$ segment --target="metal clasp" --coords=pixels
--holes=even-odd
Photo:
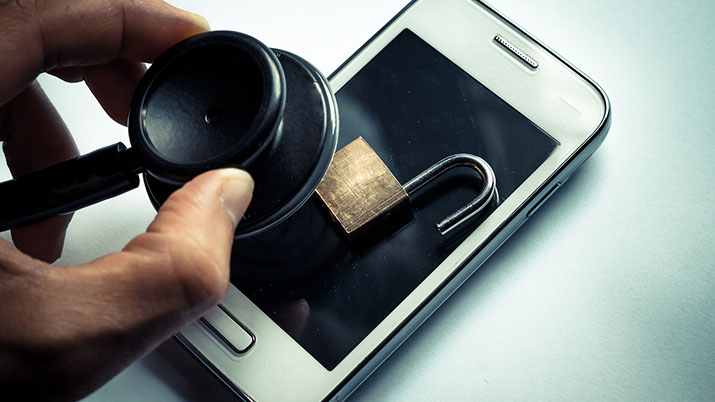
[[[462,208],[447,217],[436,225],[438,231],[443,235],[449,232],[480,212],[490,205],[496,193],[496,178],[493,170],[489,164],[483,159],[471,154],[461,153],[449,156],[443,159],[421,173],[402,186],[405,191],[410,196],[440,175],[451,169],[462,166],[467,166],[472,168],[478,172],[482,179],[482,190],[474,200]]]

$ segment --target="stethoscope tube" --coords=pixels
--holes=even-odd
[[[29,174],[0,184],[0,232],[55,216],[71,213],[79,209],[121,194],[139,186],[139,173],[143,170],[137,161],[132,150],[127,148],[121,143],[117,143],[67,161],[59,163]]]

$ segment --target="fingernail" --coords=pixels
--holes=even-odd
[[[242,217],[246,210],[251,199],[254,185],[253,180],[247,172],[237,169],[223,169],[223,176],[225,180],[219,199],[222,206],[236,225]]]

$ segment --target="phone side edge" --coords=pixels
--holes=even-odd
[[[591,157],[604,141],[610,129],[612,118],[611,102],[605,90],[589,76],[556,51],[518,24],[514,22],[488,3],[480,0],[471,0],[482,5],[500,19],[525,36],[529,38],[578,75],[596,91],[604,103],[604,112],[600,122],[591,135],[572,153],[571,157],[558,168],[520,208],[509,217],[481,248],[473,253],[460,268],[456,269],[447,281],[443,282],[441,287],[437,289],[389,336],[354,370],[323,400],[328,401],[344,401],[375,371],[416,330],[495,252],[528,220],[530,211],[540,203],[556,183],[563,184]],[[408,8],[420,0],[413,0],[397,14],[328,76],[330,81],[344,66],[347,65],[395,20],[401,16]]]

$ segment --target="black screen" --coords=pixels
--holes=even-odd
[[[290,219],[270,231],[235,242],[232,262],[232,282],[328,370],[333,368],[451,253],[462,240],[478,226],[494,207],[447,236],[438,234],[435,224],[473,199],[481,189],[480,177],[466,167],[450,171],[411,198],[411,214],[403,225],[381,234],[381,239],[358,246],[348,243],[335,227],[314,197]],[[405,29],[336,94],[340,115],[340,148],[360,136],[368,142],[402,184],[446,156],[457,153],[472,153],[485,159],[495,171],[499,196],[506,199],[548,156],[558,144],[522,115],[410,31]]]

